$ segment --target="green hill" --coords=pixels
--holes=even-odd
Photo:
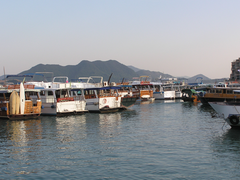
[[[92,62],[84,60],[79,63],[80,64],[74,65],[62,66],[58,65],[46,64],[47,65],[39,64],[37,65],[28,70],[21,72],[20,74],[34,73],[37,72],[53,72],[54,76],[66,76],[70,79],[76,79],[80,77],[98,76],[102,76],[106,82],[110,76],[113,72],[113,74],[111,78],[111,82],[121,82],[124,77],[126,80],[130,80],[134,77],[138,76],[138,74],[131,69],[115,60],[103,61],[98,60],[93,62]]]

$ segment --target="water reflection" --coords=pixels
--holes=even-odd
[[[7,138],[12,141],[14,147],[15,146],[22,147],[27,145],[29,141],[38,139],[42,139],[42,133],[43,127],[42,129],[41,119],[28,119],[30,120],[16,121],[7,121],[6,124],[6,132],[8,135],[8,137]]]
[[[58,140],[62,143],[67,143],[77,141],[80,139],[85,139],[86,137],[86,115],[75,116],[73,115],[74,116],[60,117],[56,117],[56,135]]]
[[[176,103],[183,102],[183,100],[179,99],[170,99],[166,100],[156,100],[153,102],[158,103]]]
[[[141,104],[142,105],[147,104],[151,104],[155,102],[153,101],[141,101],[140,105]]]
[[[122,121],[121,114],[120,112],[116,113],[100,114],[99,115],[99,131],[100,135],[106,138],[111,138],[117,136],[119,134],[118,129],[118,128],[121,124]]]
[[[121,121],[121,113],[119,112],[115,113],[111,113],[103,114],[99,114],[99,121],[100,127],[103,126],[115,126],[119,125],[119,124]]]

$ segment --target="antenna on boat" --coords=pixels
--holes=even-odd
[[[111,73],[111,75],[109,77],[108,81],[108,85],[109,85],[111,77],[113,73]]]
[[[4,85],[6,85],[6,78],[5,71],[5,67],[3,65],[4,77]]]
[[[123,77],[121,84],[123,84],[124,80],[124,79]]]

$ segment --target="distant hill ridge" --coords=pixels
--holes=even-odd
[[[138,77],[144,75],[150,76],[152,79],[152,81],[156,81],[160,76],[163,78],[169,78],[173,77],[173,76],[156,71],[143,70],[135,67],[133,66],[127,66],[123,64],[122,64],[115,60],[101,61],[102,60],[90,61],[84,60],[79,63],[80,64],[75,65],[71,65],[63,66],[56,64],[39,64],[27,70],[20,73],[18,74],[23,74],[39,72],[53,72],[54,76],[66,76],[70,79],[68,80],[75,79],[81,77],[98,76],[102,76],[106,82],[108,80],[110,75],[112,74],[111,81],[112,82],[121,82],[124,77],[125,81],[131,81],[133,77]],[[194,82],[198,76],[202,77],[204,81],[205,80],[210,80],[209,78],[201,74],[200,74],[188,79],[192,81],[194,80]],[[4,79],[4,76],[1,76],[0,79]]]

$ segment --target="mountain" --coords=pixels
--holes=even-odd
[[[58,65],[46,64],[47,65],[41,64],[39,64],[35,66],[28,70],[21,72],[20,74],[34,73],[37,72],[53,72],[54,76],[66,76],[70,79],[68,80],[75,79],[81,77],[98,76],[102,76],[105,81],[107,81],[108,80],[110,75],[112,74],[111,81],[117,82],[121,82],[124,77],[127,80],[131,80],[133,76],[134,77],[138,76],[138,74],[131,69],[115,60],[103,61],[98,60],[93,62],[87,61],[88,60],[84,60],[79,63],[80,64],[74,65],[62,66]]]
[[[128,65],[128,67],[136,72],[142,70],[140,69],[130,65],[129,67]]]
[[[151,77],[152,81],[157,81],[161,75],[162,78],[170,78],[174,77],[168,74],[166,74],[156,71],[152,71],[140,69],[133,66],[127,66],[130,68],[135,71],[138,75],[139,76],[147,76]]]
[[[165,74],[160,72],[154,71],[144,70],[140,70],[136,72],[139,76],[144,76],[142,75],[150,76],[152,80],[153,81],[157,81],[160,77],[161,75],[161,78],[170,78],[174,77],[168,74]]]

